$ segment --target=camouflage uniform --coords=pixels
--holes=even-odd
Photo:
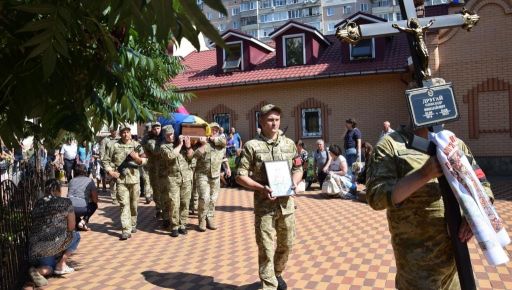
[[[393,205],[391,198],[394,187],[401,178],[422,167],[430,156],[415,150],[406,148],[407,135],[412,133],[401,130],[383,137],[376,146],[369,162],[367,173],[367,199],[370,206],[376,210],[386,209],[389,228],[397,266],[396,289],[460,289],[460,285],[453,253],[452,245],[447,231],[447,227],[444,217],[444,208],[440,187],[436,178],[428,182],[397,206]],[[478,166],[465,144],[459,141],[459,145],[474,167]],[[492,197],[489,183],[485,181],[483,185]]]
[[[195,169],[196,165],[196,158],[193,157],[190,163],[190,167],[192,172],[192,185],[190,202],[189,207],[189,211],[192,211],[197,213],[198,207],[198,201],[199,197],[195,181],[197,180],[196,175]]]
[[[112,144],[119,140],[119,137],[115,137],[107,136],[101,141],[100,146],[100,160],[102,161],[105,155],[106,155]],[[116,194],[116,190],[115,186],[116,184],[116,179],[111,177],[109,177],[109,187],[111,195],[112,200],[117,203]],[[105,168],[103,164],[102,165],[102,166],[105,171]],[[104,175],[107,175],[106,171]]]
[[[137,209],[140,192],[140,177],[138,168],[127,168],[125,176],[121,176],[116,180],[117,192],[116,196],[121,208],[121,221],[123,234],[129,234],[132,230],[136,228],[137,220]],[[108,152],[104,157],[103,162],[106,171],[117,171],[118,166],[125,160],[127,156],[139,146],[138,142],[131,140],[126,144],[125,144],[120,140],[113,143]],[[143,152],[142,147],[137,152],[142,155]]]
[[[284,270],[295,239],[295,211],[294,198],[290,197],[280,197],[275,200],[268,199],[267,194],[255,190],[254,195],[255,229],[256,239],[258,247],[259,276],[262,282],[263,289],[276,289],[278,285],[276,276],[280,276]],[[292,173],[298,172],[302,172],[302,167],[294,165],[292,160],[297,154],[295,143],[290,139],[280,134],[276,140],[268,139],[261,134],[256,138],[245,143],[241,157],[240,164],[237,170],[237,175],[242,176],[249,176],[249,172],[253,172],[251,178],[257,182],[264,185],[268,185],[268,182],[264,165],[264,161],[274,161],[285,160],[289,163]],[[274,233],[276,233],[277,244],[277,248],[274,249]]]
[[[196,189],[199,195],[198,214],[199,224],[206,219],[213,221],[214,217],[215,205],[220,189],[220,173],[221,167],[226,151],[226,139],[223,137],[216,137],[215,142],[209,141],[206,145],[205,151],[202,153],[198,148],[194,153],[194,157],[196,158],[195,179]]]
[[[187,157],[187,150],[183,146],[180,153],[175,153],[174,151],[173,144],[163,144],[161,148],[162,164],[165,164],[167,177],[164,181],[166,190],[161,193],[169,196],[169,213],[171,224],[171,230],[185,229],[188,222],[188,212],[192,186],[192,171],[190,167],[191,156]]]
[[[155,204],[155,208],[158,214],[158,212],[162,211],[162,199],[161,194],[162,190],[160,187],[160,179],[161,175],[159,174],[160,164],[159,160],[160,156],[159,154],[160,150],[160,140],[158,136],[154,136],[153,134],[149,134],[147,139],[143,140],[144,149],[148,158],[148,162],[145,168],[149,176],[149,182],[152,189],[153,197]]]

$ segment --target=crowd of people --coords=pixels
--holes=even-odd
[[[295,238],[295,202],[291,195],[279,195],[271,188],[266,171],[266,161],[287,161],[290,169],[292,195],[303,185],[307,191],[315,181],[322,190],[331,183],[339,187],[336,195],[353,200],[358,184],[366,183],[368,204],[376,210],[387,209],[393,248],[397,262],[397,288],[402,289],[457,287],[457,281],[455,264],[444,222],[437,218],[443,214],[440,187],[433,180],[442,174],[436,159],[422,153],[407,154],[406,138],[411,132],[404,128],[394,131],[388,121],[383,122],[383,129],[375,149],[370,143],[362,141],[362,134],[353,118],[347,118],[342,146],[335,144],[326,145],[322,139],[315,141],[316,149],[309,153],[302,140],[292,141],[280,129],[281,108],[268,104],[261,109],[257,137],[244,143],[233,127],[226,136],[219,124],[210,122],[211,134],[207,136],[176,136],[172,125],[163,126],[158,122],[148,123],[146,132],[139,142],[132,134],[129,126],[122,126],[117,130],[111,127],[110,134],[93,146],[84,141],[78,145],[70,139],[57,151],[28,152],[26,159],[46,157],[44,165],[59,173],[65,171],[64,177],[57,175],[46,182],[44,196],[36,202],[32,215],[32,227],[29,243],[31,263],[29,274],[36,286],[46,286],[48,274],[65,275],[75,270],[66,263],[81,241],[79,231],[89,231],[88,221],[97,209],[100,183],[111,192],[112,202],[120,207],[121,231],[120,241],[130,239],[137,231],[137,209],[140,196],[155,204],[155,216],[174,238],[188,233],[189,214],[198,214],[197,231],[216,230],[219,226],[215,221],[215,207],[222,182],[230,185],[230,180],[254,192],[255,233],[258,250],[259,275],[263,289],[288,289],[283,275]],[[462,242],[469,240],[473,234],[464,219],[458,234]],[[16,161],[15,151],[2,147],[0,161]],[[61,197],[61,185],[64,179],[68,186],[67,198]],[[428,220],[428,230],[417,231],[419,224]],[[228,159],[233,159],[236,170],[232,172]],[[435,268],[422,262],[436,260]],[[416,227],[415,231],[403,231],[409,225]],[[419,275],[429,277],[420,281],[413,278]],[[416,253],[413,257],[407,253],[412,250]],[[423,136],[426,131],[413,132]],[[421,249],[428,244],[430,251]],[[405,160],[397,164],[396,159]]]

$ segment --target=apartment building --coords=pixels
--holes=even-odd
[[[326,35],[335,33],[335,24],[360,11],[380,17],[390,21],[402,20],[398,0],[222,0],[229,15],[224,15],[215,11],[203,3],[203,0],[196,0],[197,4],[201,6],[205,15],[221,33],[229,29],[239,30],[261,40],[269,40],[269,34],[289,20],[294,20],[314,27],[322,33]],[[436,5],[445,3],[454,0],[425,0],[425,5]]]

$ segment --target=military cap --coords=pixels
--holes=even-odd
[[[123,131],[127,130],[131,131],[131,127],[130,124],[126,123],[125,124],[121,124],[119,127],[119,132],[123,132]]]
[[[169,134],[173,134],[174,132],[174,127],[173,129],[172,125],[167,125],[163,127],[162,130],[163,134],[165,135]]]
[[[161,127],[161,123],[157,121],[158,122],[153,122],[152,125],[152,127]]]
[[[213,122],[209,124],[210,128],[218,127],[216,128],[220,129],[220,125],[216,122]]]
[[[266,115],[268,113],[272,111],[278,112],[280,115],[282,112],[282,110],[278,107],[272,104],[268,104],[264,106],[260,109],[260,111],[262,115]]]

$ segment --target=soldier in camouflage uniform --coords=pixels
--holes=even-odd
[[[199,140],[200,144],[199,148],[195,150],[194,155],[196,159],[195,178],[196,176],[196,186],[199,196],[198,216],[199,222],[199,231],[204,232],[207,228],[211,230],[217,229],[214,219],[215,205],[220,189],[220,173],[221,167],[226,151],[226,138],[219,136],[220,126],[216,123],[211,123],[212,137],[203,137]]]
[[[195,171],[196,163],[197,159],[193,157],[191,161],[190,165],[192,172],[192,186],[190,202],[189,207],[189,214],[193,214],[197,213],[198,207],[198,201],[199,197],[196,185],[196,175]]]
[[[151,187],[147,164],[145,165],[140,167],[142,177],[144,184],[141,184],[141,190],[144,189],[143,191],[146,200],[146,204],[150,204],[153,199],[153,191]],[[141,141],[141,144],[144,148],[147,142],[152,123],[150,122],[145,124],[145,128],[144,135]]]
[[[155,203],[156,216],[157,218],[161,217],[162,213],[161,198],[161,190],[159,187],[160,183],[159,176],[160,178],[159,172],[160,166],[159,162],[160,156],[160,149],[159,149],[161,141],[160,137],[161,125],[159,122],[154,122],[151,127],[151,131],[145,140],[143,140],[144,148],[145,153],[148,158],[148,162],[146,168],[148,172],[150,184],[153,192],[153,199]]]
[[[400,130],[383,137],[377,144],[369,161],[367,172],[367,199],[370,206],[376,210],[386,210],[397,267],[396,282],[396,289],[460,289],[459,281],[452,247],[444,217],[444,208],[440,187],[436,178],[442,175],[442,170],[435,156],[431,157],[416,150],[407,148],[407,141],[412,132],[408,130]],[[472,233],[465,219],[462,220],[458,235],[462,242],[466,242],[472,237]],[[474,169],[479,169],[471,153],[464,143],[459,140],[458,145],[472,163]],[[484,177],[481,181],[489,196],[493,199],[489,184]],[[426,138],[428,133],[426,127],[416,131],[416,135]]]
[[[102,160],[112,144],[119,140],[119,138],[117,135],[117,129],[112,127],[110,129],[109,127],[110,135],[106,137],[101,141],[100,146],[100,161]],[[108,176],[109,188],[112,200],[113,205],[118,205],[118,204],[116,196],[116,190],[115,186],[116,184],[116,180],[112,176]],[[101,178],[106,178],[108,174],[105,172],[103,177]],[[105,171],[105,167],[104,167],[102,163],[102,167],[103,171]]]
[[[291,168],[292,178],[295,185],[301,181],[302,175],[302,166],[291,161],[298,155],[294,141],[285,137],[279,129],[281,109],[270,104],[261,108],[261,113],[259,121],[262,128],[261,134],[254,139],[245,143],[237,172],[236,180],[241,185],[254,191],[255,232],[258,249],[259,275],[263,289],[276,289],[283,290],[288,288],[282,276],[295,238],[295,206],[293,197],[272,197],[272,190],[268,185],[264,162],[286,160]],[[277,246],[274,250],[274,243],[277,239]]]
[[[130,126],[122,126],[120,131],[121,139],[113,143],[102,161],[105,167],[106,172],[116,179],[117,192],[116,196],[121,208],[121,215],[122,233],[121,240],[125,240],[131,237],[131,233],[136,233],[137,217],[137,209],[140,192],[140,177],[138,168],[128,167],[122,172],[118,172],[119,166],[126,160],[128,156],[138,165],[143,165],[147,162],[147,158],[141,158],[140,155],[144,153],[138,142],[131,140]]]
[[[162,189],[162,194],[167,194],[169,197],[169,211],[171,230],[171,236],[176,238],[180,234],[187,234],[186,226],[188,221],[188,213],[192,184],[192,171],[190,167],[190,162],[194,152],[191,147],[190,138],[187,136],[180,136],[178,145],[175,148],[172,143],[174,139],[174,131],[172,126],[168,125],[163,127],[162,131],[166,139],[167,144],[162,144],[161,148],[162,164],[166,165],[168,175],[164,182],[165,184]]]

